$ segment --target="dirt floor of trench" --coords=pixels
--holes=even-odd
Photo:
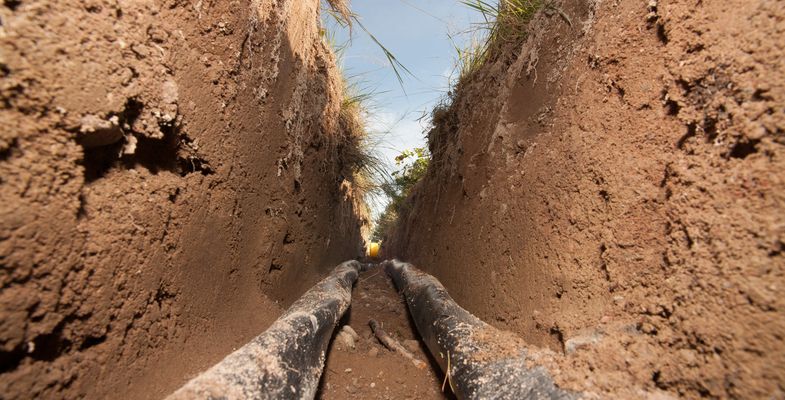
[[[414,323],[409,316],[405,301],[398,293],[391,281],[380,267],[361,273],[352,293],[352,304],[336,333],[348,325],[359,335],[353,349],[337,337],[331,343],[317,399],[443,399],[451,397],[441,392],[443,376],[435,363],[431,363],[427,351],[419,337]],[[408,359],[387,349],[377,340],[368,324],[372,318],[379,322],[387,334],[397,340],[416,357],[429,365],[423,369],[418,368]]]

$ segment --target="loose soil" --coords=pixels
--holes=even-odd
[[[391,281],[381,269],[377,267],[361,274],[353,291],[352,305],[342,323],[353,328],[359,336],[355,349],[349,349],[338,340],[333,340],[330,347],[318,398],[326,400],[333,399],[444,399],[445,395],[441,391],[443,377],[436,364],[430,365],[427,351],[420,340],[415,326],[408,313],[405,301],[397,292]],[[417,368],[410,360],[399,354],[390,351],[380,344],[369,327],[369,319],[374,319],[382,325],[385,332],[408,348],[418,359],[423,361],[429,366],[423,369]]]

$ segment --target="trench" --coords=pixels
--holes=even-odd
[[[167,400],[225,397],[250,398],[400,398],[533,399],[574,400],[581,395],[559,388],[545,369],[532,365],[530,349],[519,337],[492,327],[458,305],[436,278],[407,263],[395,260],[362,264],[354,260],[341,264],[294,303],[264,332],[168,396]],[[390,279],[401,293],[392,290]],[[442,380],[436,371],[443,371]]]
[[[344,0],[130,1],[4,0],[0,10],[0,399],[166,398],[248,347],[268,356],[258,345],[301,339],[317,330],[330,338],[292,356],[312,368],[280,367],[278,376],[310,378],[280,396],[308,387],[319,399],[434,399],[454,397],[451,378],[495,371],[449,369],[451,359],[416,308],[381,267],[361,271],[351,290],[345,314],[323,312],[276,342],[264,336],[342,261],[400,258],[433,275],[442,286],[427,295],[450,294],[458,305],[443,308],[510,340],[514,347],[492,345],[493,355],[515,355],[493,380],[516,377],[511,371],[538,370],[512,383],[546,382],[564,390],[554,396],[585,393],[589,398],[784,398],[785,382],[785,180],[785,8],[775,0],[512,0],[454,1],[475,13],[490,42],[463,49],[444,39],[459,76],[446,78],[446,64],[431,72],[448,83],[420,118],[412,118],[387,141],[406,146],[390,159],[407,165],[381,183],[370,178],[377,167],[370,130],[384,124],[367,120],[361,101],[378,93],[358,93],[323,17],[361,35],[383,29],[417,62],[432,60],[423,28],[451,22],[419,9],[448,2],[356,1],[358,10],[376,11],[376,23],[363,25]],[[372,45],[353,59],[374,55],[386,63],[382,76],[394,89],[412,83],[377,37],[364,39]],[[379,233],[371,231],[370,187],[395,198]],[[245,365],[243,387],[214,397],[242,397],[259,388],[261,363]],[[388,348],[371,328],[371,320],[418,362]],[[382,244],[379,259],[365,259],[371,241]],[[408,20],[381,3],[419,13]],[[385,104],[419,94],[413,90],[383,99]],[[477,343],[446,335],[452,347]],[[405,134],[422,139],[409,147]],[[397,178],[403,186],[385,192]]]

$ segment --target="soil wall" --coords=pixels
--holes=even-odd
[[[546,7],[531,24],[526,42],[491,60],[452,94],[451,105],[436,110],[428,142],[433,156],[427,176],[417,186],[383,252],[410,261],[436,275],[460,304],[492,324],[518,332],[532,345],[550,348],[558,357],[550,366],[559,383],[569,388],[619,398],[659,397],[779,398],[785,393],[785,341],[785,301],[781,295],[785,281],[785,88],[785,10],[779,1],[568,0]]]
[[[337,154],[341,135],[337,133],[342,89],[332,54],[321,41],[318,0],[153,1],[74,0],[4,1],[0,7],[0,303],[0,398],[155,398],[163,396],[267,327],[284,307],[338,262],[357,256],[362,246],[360,231],[365,223],[349,182],[343,180]]]

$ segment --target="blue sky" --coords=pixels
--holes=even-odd
[[[392,170],[395,156],[405,149],[425,146],[425,130],[428,126],[430,111],[446,93],[457,55],[453,43],[463,47],[472,36],[466,33],[474,22],[479,22],[481,16],[456,0],[352,0],[351,7],[364,25],[414,76],[403,76],[403,89],[381,49],[359,27],[355,27],[352,40],[343,52],[342,68],[351,81],[356,82],[367,91],[373,92],[368,119],[368,128],[379,141],[378,149]],[[335,42],[339,44],[347,43],[349,38],[348,30],[340,29],[325,12],[326,25],[329,32],[335,36]],[[376,204],[373,208],[376,215],[384,204]]]

